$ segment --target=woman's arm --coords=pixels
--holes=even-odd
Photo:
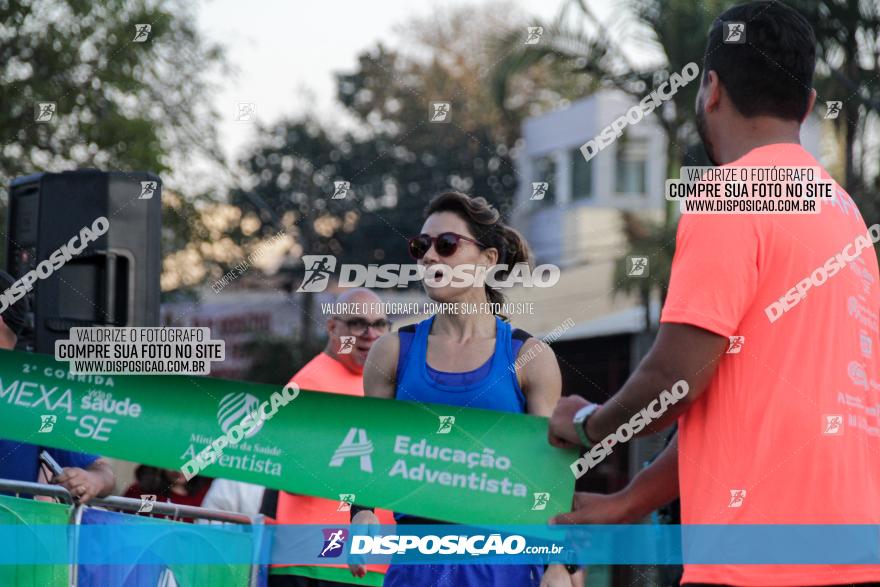
[[[396,373],[400,344],[399,336],[395,333],[387,333],[378,339],[372,346],[364,365],[363,378],[364,389],[366,397],[376,397],[388,399],[395,399]]]
[[[521,389],[526,397],[526,407],[529,414],[545,417],[549,417],[561,396],[562,381],[561,374],[555,354],[547,344],[537,338],[531,337],[523,344],[518,354],[517,361],[521,366],[516,370]],[[542,577],[541,587],[570,587],[584,584],[584,575],[579,571],[572,576],[563,564],[550,564]]]
[[[526,397],[527,407],[527,413],[549,418],[561,396],[562,383],[561,374],[555,354],[547,344],[535,337],[527,339],[520,349],[517,359],[519,366],[516,370],[521,389]]]

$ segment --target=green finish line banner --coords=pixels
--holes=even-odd
[[[66,363],[56,362],[51,356],[0,350],[0,438],[112,457],[159,467],[248,482],[287,491],[365,505],[423,517],[466,524],[543,524],[554,514],[570,510],[574,486],[569,464],[578,456],[574,451],[552,448],[547,441],[547,419],[532,416],[461,407],[283,389],[273,386],[200,377],[131,375],[113,376],[69,374]]]

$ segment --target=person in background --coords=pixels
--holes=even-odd
[[[98,456],[4,439],[0,438],[0,478],[28,482],[47,482],[63,486],[81,503],[85,504],[95,497],[104,497],[113,491],[116,481],[115,475],[108,461]],[[24,327],[28,311],[27,298],[23,297],[6,308],[0,315],[0,349],[13,350]],[[57,476],[45,466],[41,466],[39,455],[45,449],[62,468],[62,473]],[[0,270],[0,292],[4,292],[16,281],[7,273]],[[34,430],[35,435],[40,431]]]
[[[142,495],[156,495],[156,501],[197,507],[201,506],[212,484],[212,479],[201,476],[196,476],[187,481],[182,471],[165,469],[143,465],[139,465],[135,471],[136,481],[129,486],[123,496],[134,499],[142,499]],[[154,514],[142,514],[165,518],[169,516]],[[193,518],[180,518],[185,522],[193,522]]]
[[[290,381],[303,390],[336,393],[357,396],[364,396],[363,372],[369,351],[377,339],[390,330],[391,324],[381,307],[381,299],[369,289],[357,288],[344,292],[337,298],[335,307],[350,310],[328,318],[326,324],[328,339],[325,349],[294,375]],[[341,506],[340,501],[267,490],[264,496],[263,513],[276,519],[278,524],[318,524],[344,526],[349,525],[349,511]],[[387,565],[369,565],[363,577],[353,577],[344,565],[301,566],[297,565],[283,565],[270,568],[269,587],[329,587],[343,585],[382,585]],[[379,516],[384,524],[394,524],[391,513],[379,510]]]
[[[214,479],[200,507],[244,514],[250,516],[255,516],[260,513],[260,509],[265,489],[263,486],[249,483],[224,479]]]

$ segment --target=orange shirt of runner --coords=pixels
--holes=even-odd
[[[872,245],[820,285],[813,284],[805,298],[771,323],[765,309],[868,231],[864,221],[850,196],[835,184],[836,201],[822,200],[820,214],[761,214],[683,215],[679,223],[670,286],[660,321],[693,325],[727,337],[744,336],[739,352],[724,354],[705,393],[679,420],[679,476],[683,524],[880,524],[880,383],[878,325],[880,295],[877,257]],[[880,565],[686,565],[683,582],[718,583],[746,586],[803,586],[880,581]],[[805,149],[795,144],[772,144],[752,150],[731,166],[821,166]]]
[[[362,376],[351,371],[338,361],[322,352],[314,358],[289,380],[303,390],[336,393],[347,395],[364,396]],[[348,526],[350,522],[350,511],[338,512],[340,501],[310,496],[298,495],[280,491],[278,503],[278,524],[325,524],[329,526]],[[377,509],[376,513],[383,525],[395,525],[392,513],[385,510]],[[372,565],[367,565],[368,570],[383,573],[387,571],[387,565]],[[320,565],[342,567],[345,565]],[[344,413],[339,417],[347,417]],[[295,566],[293,565],[276,565],[280,566]]]

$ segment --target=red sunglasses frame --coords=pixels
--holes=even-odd
[[[421,234],[408,238],[408,252],[413,259],[420,260],[425,256],[417,257],[412,254],[412,243],[417,239],[425,238],[430,239],[430,243],[425,253],[433,246],[438,255],[442,257],[446,257],[454,255],[457,250],[460,241],[462,240],[470,242],[483,249],[489,248],[486,245],[472,238],[450,231],[446,231],[435,236],[431,236],[427,234]],[[437,251],[436,244],[437,240],[445,235],[453,235],[457,239],[452,250],[448,255],[444,255]]]

